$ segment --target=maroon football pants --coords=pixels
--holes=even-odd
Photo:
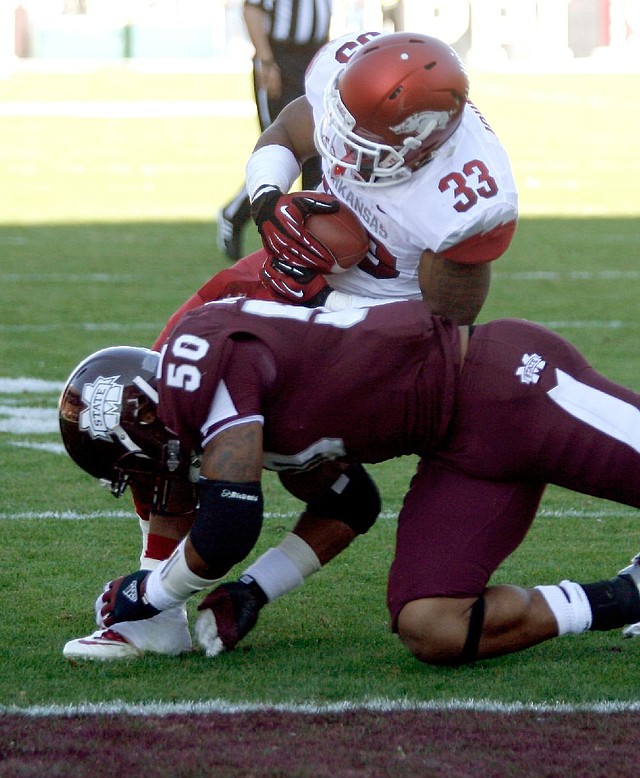
[[[640,395],[614,383],[597,373],[571,344],[543,327],[519,320],[500,320],[475,328],[461,376],[454,414],[445,439],[436,453],[422,460],[400,512],[395,556],[388,583],[388,603],[394,628],[401,608],[409,601],[433,596],[468,597],[480,595],[498,565],[520,545],[530,526],[547,483],[640,508]]]

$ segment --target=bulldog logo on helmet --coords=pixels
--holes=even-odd
[[[110,440],[112,430],[120,424],[121,406],[123,391],[123,384],[117,383],[120,376],[104,377],[100,376],[92,383],[85,384],[82,389],[82,399],[86,407],[80,414],[79,429],[88,432],[92,438]]]

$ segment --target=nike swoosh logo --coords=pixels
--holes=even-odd
[[[290,229],[295,235],[299,237],[302,235],[299,224],[296,218],[291,214],[289,204],[284,204],[279,208],[280,212],[284,217]]]
[[[283,284],[290,294],[294,296],[294,297],[301,298],[304,296],[304,292],[300,290],[294,290],[289,287],[285,284]]]

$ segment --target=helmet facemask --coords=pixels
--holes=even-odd
[[[389,186],[408,179],[412,171],[405,167],[405,161],[402,151],[389,145],[366,139],[354,132],[355,122],[342,100],[335,81],[325,89],[324,100],[324,114],[322,122],[316,127],[314,140],[319,153],[331,163],[333,175],[347,179],[352,183],[369,186]]]
[[[393,185],[408,180],[413,173],[431,160],[436,150],[453,134],[460,124],[468,92],[468,79],[463,64],[452,48],[437,39],[406,33],[395,33],[374,38],[355,54],[345,67],[325,88],[322,119],[316,126],[314,140],[318,151],[331,166],[332,175],[364,187],[380,187]]]

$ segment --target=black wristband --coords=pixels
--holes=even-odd
[[[263,185],[257,191],[256,195],[250,205],[250,214],[257,226],[260,227],[264,221],[272,216],[277,202],[282,195],[281,190],[275,186],[271,185]]]
[[[327,284],[323,289],[310,299],[301,303],[301,306],[310,308],[323,307],[325,304],[330,294],[334,291],[332,287]]]

